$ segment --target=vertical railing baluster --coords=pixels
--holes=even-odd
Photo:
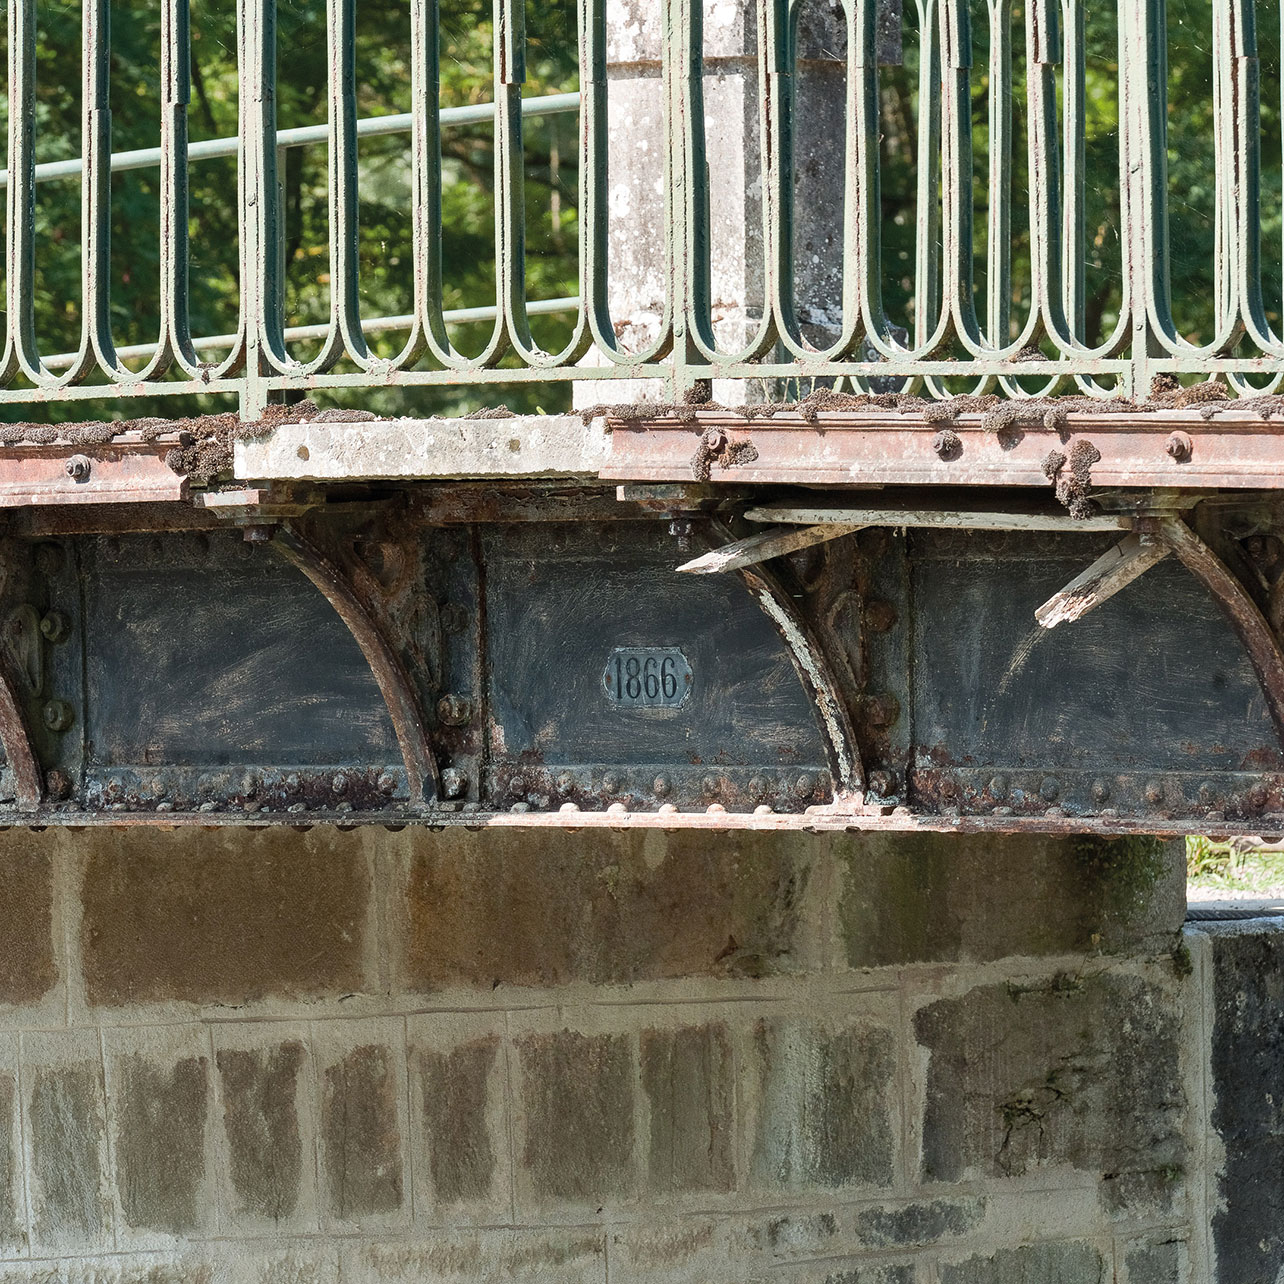
[[[274,364],[284,364],[282,281],[277,267],[280,211],[276,169],[276,0],[240,0],[238,15],[240,94],[238,167],[240,178],[240,276],[245,348],[245,367],[241,414],[247,420],[259,419],[268,400],[267,378]]]
[[[327,367],[344,350],[362,362],[369,356],[360,319],[358,151],[356,124],[355,29],[355,0],[329,0],[328,4],[330,161],[329,169],[331,304],[332,329],[329,347],[314,364]]]
[[[988,115],[989,126],[988,157],[987,279],[986,340],[991,348],[1003,348],[1011,340],[1012,262],[1011,176],[1012,154],[1012,99],[1011,0],[991,0],[987,6],[990,25]]]
[[[494,0],[495,198],[496,255],[499,319],[504,334],[496,353],[504,351],[514,340],[524,348],[532,345],[526,308],[524,172],[522,112],[522,88],[526,77],[525,54],[525,0]]]
[[[7,384],[20,369],[29,376],[37,376],[39,363],[35,334],[34,189],[35,71],[36,21],[35,0],[8,0],[9,47],[8,54],[8,179],[6,197],[7,241],[6,274],[7,307],[4,376]]]
[[[191,371],[199,364],[190,335],[189,264],[188,108],[190,100],[190,64],[191,52],[189,0],[164,0],[161,19],[161,126],[159,247],[160,307],[160,349],[144,373],[149,377],[165,373],[176,356]]]
[[[941,56],[936,32],[938,0],[918,0],[920,53],[919,68],[915,273],[914,310],[914,342],[917,349],[928,343],[937,327],[940,304],[941,210],[939,194],[941,167]]]
[[[1064,39],[1063,64],[1063,212],[1061,234],[1064,247],[1062,265],[1062,291],[1071,333],[1080,342],[1086,344],[1086,211],[1086,78],[1083,0],[1065,0],[1062,11]]]
[[[606,68],[606,0],[579,0],[581,124],[580,191],[580,284],[581,302],[594,343],[603,351],[613,351],[618,347],[611,322],[609,298],[609,203],[604,199],[609,180],[608,82]]]
[[[110,0],[83,0],[83,146],[84,168],[82,180],[82,285],[84,338],[81,347],[89,349],[103,371],[115,371],[119,366],[112,341],[110,320],[111,144],[111,117],[109,97]]]

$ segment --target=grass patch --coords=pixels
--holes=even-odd
[[[1187,837],[1188,892],[1194,897],[1201,892],[1212,894],[1234,892],[1255,894],[1264,898],[1284,896],[1284,850],[1269,848],[1252,848],[1233,842],[1217,842],[1203,837]]]

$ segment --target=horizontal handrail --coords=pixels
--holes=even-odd
[[[522,110],[523,118],[535,118],[577,111],[580,104],[580,93],[566,93],[523,99]],[[358,137],[375,137],[410,132],[414,122],[413,113],[398,113],[361,119],[355,124]],[[494,122],[495,103],[441,109],[439,119],[442,127],[456,127]],[[160,167],[163,149],[157,147],[112,153],[110,169],[113,174],[129,171]],[[276,133],[277,149],[293,148],[327,142],[329,135],[329,125],[314,125],[281,130]],[[186,150],[189,162],[237,155],[239,143],[236,136],[191,142]],[[83,157],[35,165],[34,178],[37,183],[81,176],[84,168]],[[7,187],[9,170],[0,170],[0,187]]]

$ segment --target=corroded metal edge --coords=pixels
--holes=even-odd
[[[10,665],[6,656],[0,654],[0,743],[3,747],[14,780],[16,804],[23,812],[34,812],[40,808],[44,795],[44,776],[33,747],[29,727],[10,672]]]
[[[752,446],[737,464],[711,468],[707,481],[720,484],[935,485],[1049,488],[1048,457],[1076,440],[1090,442],[1101,457],[1090,467],[1093,487],[1277,489],[1284,485],[1284,421],[1228,410],[1206,420],[1196,409],[1131,413],[1069,414],[1060,429],[1029,425],[991,431],[979,413],[962,414],[947,423],[927,420],[921,412],[871,411],[826,412],[809,421],[792,411],[757,418],[720,411],[698,411],[691,422],[671,418],[611,420],[611,450],[599,476],[621,482],[692,482],[693,460],[702,434],[716,427]]]
[[[428,736],[428,724],[418,693],[371,606],[358,593],[351,577],[293,525],[285,522],[276,528],[269,546],[298,569],[317,587],[346,625],[364,655],[384,699],[402,755],[412,802],[431,801],[440,794],[439,773]]]

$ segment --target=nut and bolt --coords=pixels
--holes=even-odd
[[[47,794],[52,801],[64,801],[71,796],[73,785],[70,777],[67,772],[59,768],[55,768],[47,773],[45,783]]]
[[[1095,779],[1090,788],[1090,795],[1093,802],[1099,805],[1105,802],[1110,798],[1111,792],[1109,783],[1102,779]]]
[[[522,776],[518,775],[511,778],[508,785],[508,792],[511,797],[524,797],[527,791],[525,779]]]
[[[716,797],[720,790],[720,782],[717,776],[711,775],[706,775],[702,778],[701,787],[702,793],[707,797]]]
[[[999,800],[1006,798],[1009,790],[1009,782],[1006,776],[999,774],[991,778],[987,787],[989,793],[992,798]]]
[[[45,542],[39,545],[36,549],[34,555],[34,563],[38,572],[44,576],[51,577],[60,574],[65,565],[65,555],[61,547],[54,543]]]
[[[772,784],[765,776],[759,774],[752,777],[748,784],[748,791],[751,797],[757,799],[765,798],[771,790]]]
[[[470,720],[472,713],[471,701],[466,697],[451,693],[441,697],[436,705],[438,719],[446,726],[462,726]]]
[[[891,603],[881,599],[871,599],[864,603],[863,616],[867,628],[876,633],[884,633],[890,631],[898,621],[898,614],[895,607]]]
[[[576,781],[574,775],[568,771],[563,771],[558,774],[555,782],[557,790],[562,793],[570,792],[575,786]]]
[[[957,432],[951,429],[943,429],[935,434],[932,440],[932,448],[939,458],[946,462],[957,458],[962,453],[962,442]]]
[[[396,785],[396,776],[394,772],[386,770],[379,775],[376,784],[380,792],[387,795],[394,792]]]
[[[815,779],[810,773],[803,773],[796,778],[793,785],[794,795],[801,800],[812,797],[815,790]]]
[[[1146,801],[1152,805],[1157,805],[1164,801],[1164,791],[1162,782],[1158,780],[1151,780],[1146,783],[1144,790],[1144,797]]]
[[[45,703],[43,710],[43,721],[49,730],[59,733],[67,731],[74,723],[74,713],[72,707],[66,700],[52,699]]]
[[[457,634],[462,632],[467,628],[469,617],[466,608],[458,604],[448,603],[440,608],[440,620],[443,630],[449,634]]]
[[[655,795],[659,797],[666,797],[671,793],[672,787],[671,779],[667,774],[661,773],[655,777],[652,784],[652,788]]]
[[[333,778],[331,782],[331,788],[333,792],[338,795],[344,794],[348,787],[348,780],[345,774],[341,773],[337,773]]]
[[[725,447],[727,440],[726,434],[721,428],[709,428],[702,435],[702,445],[706,451],[715,453],[720,451]]]
[[[70,632],[70,626],[66,616],[59,611],[51,610],[44,615],[40,622],[40,633],[49,643],[56,644],[65,640]]]
[[[892,694],[869,696],[865,702],[866,719],[872,727],[887,727],[893,725],[900,717],[900,703]]]
[[[1193,450],[1192,440],[1186,432],[1178,430],[1171,433],[1167,440],[1165,448],[1168,455],[1176,462],[1185,462],[1191,458]]]
[[[454,767],[447,767],[441,773],[441,786],[443,795],[449,799],[457,799],[465,794],[468,784],[468,778],[464,772]]]
[[[870,792],[878,796],[887,797],[895,794],[897,790],[897,779],[894,773],[882,769],[871,772],[868,782]]]
[[[91,473],[92,463],[88,457],[82,454],[75,454],[67,459],[65,463],[65,473],[74,480],[79,481],[87,480]]]
[[[1040,796],[1046,803],[1053,803],[1060,795],[1060,783],[1054,778],[1049,776],[1044,778],[1041,782],[1039,790]]]

